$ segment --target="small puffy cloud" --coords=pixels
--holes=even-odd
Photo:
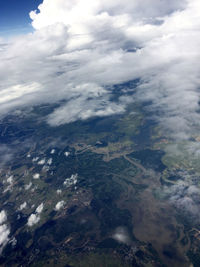
[[[40,218],[41,217],[37,214],[31,214],[28,219],[27,225],[31,227],[39,222]]]
[[[73,186],[71,185],[76,185],[78,181],[78,174],[72,174],[71,177],[65,179],[64,183],[62,184],[68,187]]]
[[[6,180],[6,181],[8,185],[4,190],[3,193],[7,193],[5,192],[10,191],[12,192],[14,183],[13,179],[13,175],[9,176]]]
[[[44,204],[42,203],[37,207],[36,212],[36,213],[40,214],[43,210],[44,206]]]
[[[39,179],[40,178],[40,174],[39,173],[35,173],[33,176],[33,179]]]
[[[19,208],[20,211],[26,208],[27,206],[27,202],[25,202],[21,204]]]
[[[50,165],[51,165],[53,161],[52,158],[51,158],[47,160],[47,164]]]
[[[32,162],[37,162],[39,159],[39,157],[34,157],[32,160]]]
[[[55,207],[55,210],[58,211],[64,207],[65,203],[65,201],[61,200],[63,201],[58,202]]]
[[[46,161],[45,159],[40,159],[42,160],[38,161],[38,165],[44,165]]]
[[[27,225],[31,227],[36,224],[40,221],[40,214],[43,210],[44,208],[44,204],[42,203],[36,208],[35,213],[31,214],[28,219]],[[32,205],[32,209],[34,206],[36,205]]]
[[[56,192],[58,195],[62,193],[62,190],[60,189],[59,188]]]
[[[124,227],[118,227],[115,231],[112,237],[114,238],[112,239],[114,239],[121,243],[128,244],[130,243],[130,239],[127,231]]]
[[[13,175],[9,176],[7,179],[7,184],[8,182],[11,186],[13,183]]]
[[[64,154],[67,158],[70,154],[70,152],[66,152],[68,151],[64,152]]]
[[[32,182],[28,183],[30,184],[25,185],[25,190],[29,190],[31,188],[32,184]]]
[[[55,153],[55,149],[52,149],[50,153],[53,154]]]

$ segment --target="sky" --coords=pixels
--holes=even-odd
[[[29,18],[29,13],[31,10],[35,10],[42,1],[43,0],[8,0],[6,1],[0,0],[0,35],[6,36],[10,36],[16,34],[26,33],[32,30],[31,21],[30,16]]]
[[[199,101],[200,96],[199,87],[200,77],[199,73],[200,21],[199,11],[200,7],[200,0],[122,0],[44,0],[36,12],[37,3],[31,8],[31,0],[28,6],[24,4],[16,7],[12,21],[19,16],[17,10],[23,11],[22,20],[24,26],[26,21],[31,21],[32,29],[29,33],[11,38],[7,42],[2,34],[0,41],[0,116],[4,116],[8,113],[23,108],[45,103],[62,103],[45,118],[47,123],[53,127],[78,120],[85,120],[94,116],[106,116],[123,113],[131,101],[150,102],[149,109],[160,116],[154,117],[167,134],[175,139],[184,140],[189,140],[199,135],[200,125]],[[135,94],[130,97],[130,88],[124,88],[124,94],[116,101],[112,101],[113,85],[124,83],[135,79],[139,79]],[[7,23],[9,28],[11,24],[8,16]]]

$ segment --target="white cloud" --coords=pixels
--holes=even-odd
[[[64,207],[65,203],[65,201],[61,200],[63,201],[58,202],[55,207],[55,210],[58,211]]]
[[[40,219],[40,216],[37,214],[31,214],[28,219],[28,223],[27,221],[28,226],[32,227],[34,225],[38,223]]]
[[[78,181],[78,174],[72,174],[71,177],[65,179],[64,183],[62,184],[68,187],[73,186],[71,185],[76,185]]]
[[[36,209],[35,213],[31,214],[28,219],[27,225],[31,227],[36,224],[40,221],[40,215],[44,208],[44,204],[42,202]]]
[[[110,1],[102,0],[98,0],[94,1],[88,0],[69,1],[61,0],[54,2],[46,0],[39,6],[40,13],[38,14],[35,12],[31,12],[30,15],[33,20],[33,26],[38,29],[55,23],[62,22],[66,25],[69,25],[71,32],[81,32],[85,33],[88,26],[95,22],[94,21],[98,22],[104,14],[118,19],[117,22],[119,24],[123,18],[124,15],[129,16],[135,21],[143,19],[147,19],[152,20],[152,18],[156,18],[158,16],[163,16],[168,14],[172,12],[177,9],[184,7],[185,1],[175,0],[177,1],[167,0],[161,1],[159,2],[155,0],[145,0],[142,2],[138,0],[134,1],[127,0],[123,1],[117,0],[108,0]]]
[[[78,120],[84,120],[89,118],[93,116],[99,116],[101,117],[118,113],[122,113],[124,111],[124,107],[114,103],[110,103],[106,96],[102,99],[102,94],[106,94],[105,93],[104,89],[97,87],[93,84],[83,84],[75,88],[73,94],[81,93],[82,95],[77,97],[70,100],[65,104],[55,110],[48,118],[48,123],[53,126],[61,125],[62,124],[72,122]],[[89,100],[89,96],[91,99]]]
[[[181,177],[182,180],[178,180],[175,184],[168,187],[164,185],[164,192],[169,198],[170,203],[176,207],[178,211],[188,216],[189,215],[188,219],[190,219],[194,222],[198,222],[200,218],[200,209],[199,205],[200,201],[200,189],[197,183],[197,176],[195,175],[188,174],[187,172],[181,171],[176,173],[173,175],[177,175],[177,177]]]
[[[42,160],[38,161],[38,165],[44,165],[46,161],[45,159],[40,159]]]
[[[36,213],[40,213],[39,214],[43,211],[44,205],[42,202],[37,208],[36,211]]]
[[[199,70],[200,66],[200,18],[199,14],[200,6],[200,0],[165,0],[161,1],[153,0],[100,0],[59,0],[55,1],[44,0],[39,9],[39,13],[31,12],[32,23],[35,28],[34,32],[14,39],[5,45],[0,46],[0,115],[3,116],[18,108],[30,107],[34,105],[58,103],[57,107],[46,117],[46,121],[52,126],[57,126],[79,120],[85,120],[94,116],[107,116],[124,112],[128,103],[137,101],[150,103],[146,107],[164,130],[165,134],[178,140],[187,139],[198,136],[200,131],[200,117],[199,108],[200,92],[199,88],[200,82]],[[186,180],[167,189],[171,203],[181,210],[199,218],[199,189],[197,185]],[[122,96],[117,100],[112,100],[113,85],[136,79],[137,77],[140,81],[133,96],[127,96],[125,88]],[[13,156],[11,150],[6,146],[0,146],[0,162],[6,162]],[[127,233],[122,229],[118,229],[112,237],[121,242],[127,242]],[[200,152],[199,146],[190,142],[187,149],[191,153],[191,157],[198,157]],[[38,214],[32,214],[27,221],[30,227],[41,219]],[[65,186],[75,185],[77,181],[77,175],[73,175],[64,181]],[[8,229],[4,227],[4,244],[9,236]],[[174,147],[170,145],[171,152],[178,153]],[[32,178],[39,179],[40,175],[36,173]],[[31,188],[31,184],[25,186],[26,191]],[[36,157],[32,162],[36,162],[40,159]],[[3,216],[0,212],[0,221]],[[55,153],[54,148],[51,153]],[[6,190],[11,190],[10,186]]]
[[[62,190],[59,189],[56,191],[58,195],[62,193]]]
[[[8,184],[13,185],[13,176],[12,175],[7,178],[7,183],[10,183]]]
[[[21,204],[19,208],[20,211],[26,208],[27,206],[27,202],[25,202]]]
[[[29,190],[31,188],[32,184],[32,182],[28,183],[30,184],[25,185],[25,190]]]
[[[53,154],[55,153],[55,149],[52,149],[50,153]]]
[[[112,239],[114,239],[121,243],[128,244],[130,243],[130,239],[127,231],[124,227],[118,227],[115,231],[112,237],[114,238]]]
[[[9,237],[10,231],[7,225],[5,224],[1,225],[0,226],[0,254],[1,254],[4,248],[9,241]]]
[[[39,159],[39,157],[34,157],[32,160],[32,162],[37,162]]]
[[[35,173],[33,176],[33,179],[39,179],[40,178],[40,174],[39,173]]]
[[[3,209],[0,213],[0,224],[4,224],[2,223],[6,222],[7,218],[7,215],[5,211]]]
[[[51,157],[49,160],[48,158],[47,164],[50,165],[51,165],[53,161]]]
[[[0,254],[1,254],[4,248],[9,241],[10,240],[9,235],[10,235],[10,231],[8,227],[5,223],[7,220],[7,215],[5,211],[3,209],[0,213]]]
[[[42,169],[42,171],[46,171],[45,172],[49,171],[49,166],[48,165],[44,165]]]
[[[70,154],[70,152],[64,152],[64,154],[67,158]]]
[[[46,103],[62,103],[47,118],[48,124],[55,126],[79,120],[84,120],[94,116],[105,116],[120,113],[125,110],[127,103],[123,97],[118,101],[112,101],[112,85],[140,78],[140,83],[133,101],[150,101],[149,109],[160,116],[154,116],[162,127],[175,138],[186,139],[199,132],[199,126],[200,117],[198,110],[200,93],[198,89],[200,80],[199,71],[200,19],[198,12],[200,5],[199,0],[165,0],[161,1],[151,0],[140,1],[100,0],[93,1],[89,0],[62,0],[56,1],[44,0],[39,7],[39,12],[30,12],[35,32],[15,39],[0,50],[0,76],[1,82],[0,91],[1,99],[0,114],[6,114],[10,110],[20,107]]]
[[[0,91],[0,104],[9,103],[11,103],[15,101],[21,97],[27,94],[27,95],[33,92],[35,92],[39,90],[38,85],[39,84],[33,83],[29,85],[16,85],[12,86]]]

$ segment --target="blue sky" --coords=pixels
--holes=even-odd
[[[31,24],[30,26],[31,21],[29,17],[29,13],[31,10],[35,10],[42,1],[43,0],[0,0],[0,36],[9,36],[14,35],[31,31]]]

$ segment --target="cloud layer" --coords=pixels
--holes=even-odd
[[[176,138],[189,138],[198,132],[200,119],[199,112],[199,75],[200,17],[198,13],[200,6],[199,0],[171,1],[164,0],[159,2],[154,0],[136,1],[127,0],[123,1],[60,0],[56,1],[44,0],[39,7],[39,12],[32,11],[30,15],[35,32],[15,39],[6,45],[2,44],[0,51],[0,77],[1,81],[0,90],[0,114],[5,114],[11,110],[27,106],[46,103],[61,103],[49,116],[47,120],[50,125],[55,126],[80,119],[84,120],[93,116],[105,116],[125,112],[127,101],[122,97],[116,102],[112,101],[112,85],[140,78],[140,83],[137,87],[137,92],[132,101],[148,101],[152,102],[150,109],[160,116],[155,117],[166,130]]]

